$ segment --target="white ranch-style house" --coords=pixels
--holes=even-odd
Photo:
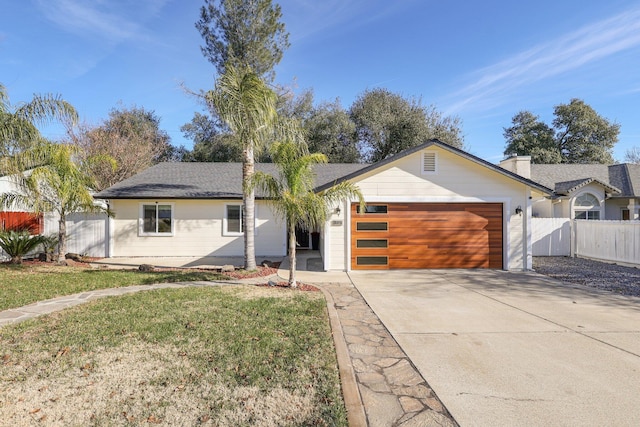
[[[487,268],[520,270],[531,268],[531,214],[534,200],[554,197],[553,190],[539,183],[436,140],[431,140],[376,164],[328,164],[316,166],[316,190],[320,191],[345,180],[358,184],[367,203],[366,212],[357,212],[356,204],[348,200],[333,208],[331,216],[321,230],[308,230],[319,233],[318,246],[325,270],[420,268]],[[200,257],[243,256],[241,163],[160,163],[99,193],[95,197],[107,200],[115,215],[110,221],[110,257],[178,256]],[[275,216],[267,202],[258,193],[256,203],[256,255],[261,256],[286,256],[285,224]],[[300,233],[298,244],[310,246],[307,232]],[[272,164],[257,164],[256,169],[275,173]]]

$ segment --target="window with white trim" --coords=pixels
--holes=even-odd
[[[590,193],[584,193],[575,198],[574,204],[574,219],[600,220],[601,205],[596,196]]]
[[[156,203],[154,204],[142,204],[140,210],[140,235],[151,236],[169,236],[173,235],[173,204],[164,204]]]
[[[241,203],[236,204],[230,203],[225,205],[224,215],[222,229],[222,236],[240,236],[244,234],[245,218],[245,212],[244,207]],[[254,205],[254,214],[255,234],[258,235],[258,206]]]
[[[422,155],[422,174],[433,174],[437,173],[437,153],[433,152],[424,152]]]
[[[225,214],[223,228],[223,235],[239,235],[243,234],[244,230],[244,210],[242,204],[226,204],[225,207]]]

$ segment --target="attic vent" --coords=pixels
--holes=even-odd
[[[422,172],[425,173],[436,173],[437,171],[436,166],[437,166],[436,162],[437,158],[435,152],[425,152],[427,153],[423,153],[423,157]]]

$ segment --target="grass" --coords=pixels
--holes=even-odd
[[[95,270],[77,267],[58,267],[46,264],[33,266],[23,265],[0,264],[0,311],[26,305],[34,302],[91,290],[158,283],[192,281],[225,280],[227,277],[214,272],[197,271],[142,272],[130,270]]]
[[[347,426],[346,415],[340,391],[335,355],[322,294],[284,289],[233,285],[202,288],[167,289],[102,299],[58,313],[0,329],[0,419],[13,426],[42,422],[53,425],[130,425],[301,426],[314,425]]]

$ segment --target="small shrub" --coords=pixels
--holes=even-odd
[[[22,264],[22,257],[44,243],[44,239],[43,236],[37,235],[30,235],[28,231],[12,231],[0,231],[0,246],[7,254],[11,258],[10,262],[13,264]]]

